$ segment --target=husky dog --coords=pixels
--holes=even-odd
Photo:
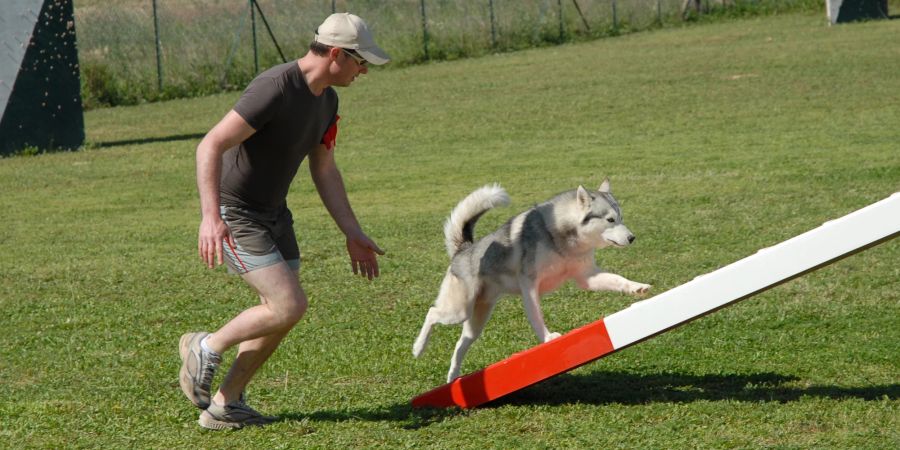
[[[499,296],[506,293],[521,294],[526,314],[539,341],[543,343],[559,337],[560,333],[551,333],[546,327],[539,303],[540,295],[552,291],[571,278],[581,288],[596,291],[608,290],[632,294],[645,294],[651,285],[631,281],[619,275],[602,271],[595,264],[594,251],[607,246],[626,247],[636,238],[623,223],[619,205],[610,192],[610,182],[606,178],[597,191],[589,191],[582,186],[561,194],[514,217],[497,230],[475,242],[473,235],[475,224],[482,215],[494,207],[509,205],[509,195],[498,185],[487,185],[471,193],[456,206],[444,225],[445,243],[451,260],[434,305],[428,310],[424,323],[412,349],[415,358],[422,354],[435,324],[463,324],[463,329],[452,356],[447,381],[451,381],[459,376],[462,361],[469,347],[480,335]]]

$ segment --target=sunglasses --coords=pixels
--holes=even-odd
[[[351,50],[345,49],[340,49],[342,50],[347,54],[361,67],[366,67],[368,63],[368,61],[366,60],[361,56],[355,52]]]

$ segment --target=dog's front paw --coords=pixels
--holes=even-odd
[[[652,286],[648,284],[633,282],[628,286],[627,293],[634,295],[643,295],[649,292]]]
[[[456,367],[451,367],[447,374],[446,381],[448,383],[452,382],[454,380],[459,377],[460,373],[460,368]]]
[[[560,337],[561,335],[562,334],[555,332],[551,332],[553,333],[548,333],[545,337],[544,341],[545,343]]]

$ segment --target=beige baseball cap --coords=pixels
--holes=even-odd
[[[390,56],[375,43],[373,37],[366,24],[360,17],[349,13],[336,13],[329,16],[316,30],[315,41],[330,46],[354,50],[368,62],[377,65],[383,65],[390,61]]]

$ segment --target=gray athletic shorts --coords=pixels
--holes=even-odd
[[[229,228],[236,245],[232,247],[227,240],[223,244],[226,263],[230,273],[242,274],[285,261],[293,270],[300,270],[300,253],[293,225],[292,214],[286,206],[276,211],[270,212],[257,211],[239,207],[227,206],[220,206],[220,215]]]

